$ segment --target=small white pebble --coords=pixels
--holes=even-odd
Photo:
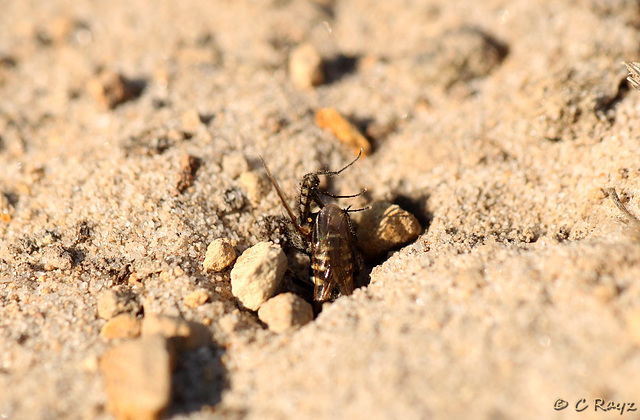
[[[312,306],[302,298],[292,293],[283,293],[270,299],[261,306],[258,312],[258,316],[261,321],[268,325],[269,329],[277,333],[279,333],[298,328],[313,320],[314,316]]]
[[[291,53],[289,59],[289,71],[292,82],[297,89],[310,89],[323,83],[324,77],[323,60],[316,48],[311,44],[307,44],[298,45]]]
[[[282,283],[287,264],[287,257],[279,246],[270,242],[261,242],[246,250],[239,258],[231,272],[231,283],[233,296],[237,297],[244,306],[252,310],[258,310],[260,306],[277,292]]]
[[[205,259],[203,263],[203,267],[205,271],[213,271],[218,272],[223,270],[233,263],[237,257],[235,251],[229,240],[223,238],[219,238],[210,243],[207,249]]]

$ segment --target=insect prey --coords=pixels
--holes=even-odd
[[[352,195],[335,195],[320,189],[319,176],[337,176],[357,161],[360,157],[361,153],[354,160],[338,171],[318,171],[305,174],[301,183],[298,202],[297,215],[295,215],[277,181],[261,158],[267,174],[277,193],[288,215],[292,227],[287,233],[289,245],[310,256],[310,276],[314,288],[313,297],[316,302],[330,301],[340,295],[350,295],[354,288],[354,275],[361,267],[361,258],[356,248],[357,239],[348,213],[365,209],[344,209],[333,203],[325,204],[320,196],[327,196],[333,198],[352,198],[362,195],[367,189]],[[314,204],[318,207],[319,211],[313,212]]]

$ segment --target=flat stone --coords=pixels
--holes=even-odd
[[[295,329],[313,320],[314,316],[312,306],[302,298],[292,293],[282,293],[270,299],[261,306],[258,312],[258,316],[261,321],[268,325],[269,329],[277,333]]]
[[[110,349],[102,357],[98,363],[103,376],[108,400],[107,409],[118,419],[125,420],[143,420],[160,419],[170,402],[172,372],[175,365],[175,353],[167,339],[159,335],[155,335],[126,342]]]
[[[279,246],[270,242],[261,242],[246,250],[239,258],[231,272],[231,283],[233,295],[238,298],[243,305],[249,309],[256,310],[271,297],[275,295],[281,286],[287,266],[287,257]]]

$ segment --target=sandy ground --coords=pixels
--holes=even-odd
[[[118,341],[103,339],[96,304],[99,293],[114,287],[131,291],[144,305],[144,316],[163,313],[208,325],[214,340],[207,346],[179,354],[169,418],[331,419],[560,418],[600,419],[617,415],[596,410],[596,399],[640,409],[640,243],[630,224],[600,189],[614,186],[631,212],[640,213],[640,116],[640,92],[628,89],[623,61],[638,61],[640,52],[640,6],[626,0],[336,1],[22,1],[3,1],[0,28],[0,417],[12,419],[110,418],[98,358]],[[217,238],[230,238],[239,253],[258,241],[256,225],[263,215],[283,213],[274,191],[252,201],[239,180],[243,171],[261,172],[261,154],[291,196],[303,173],[326,167],[338,168],[353,158],[353,152],[313,123],[316,108],[335,107],[365,131],[374,151],[334,181],[335,190],[349,193],[367,187],[366,201],[389,200],[414,213],[426,229],[417,241],[375,264],[368,285],[326,307],[317,319],[292,333],[273,334],[230,295],[229,272],[205,273],[201,266],[208,243]],[[290,50],[304,41],[314,44],[325,59],[326,81],[313,91],[294,89],[286,69]],[[129,101],[106,109],[86,87],[101,69],[121,73],[135,89]],[[199,162],[192,184],[178,189],[187,155]],[[205,289],[210,302],[194,308],[184,304],[186,294]],[[202,122],[192,125],[184,116],[196,110]],[[554,411],[558,398],[569,402],[566,410]],[[640,418],[639,411],[624,412],[624,418]]]

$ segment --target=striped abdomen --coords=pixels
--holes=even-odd
[[[339,294],[350,295],[353,291],[354,257],[354,240],[347,212],[334,204],[327,204],[317,213],[312,240],[311,266],[313,271],[314,297],[315,301],[326,301],[334,296],[336,288]]]

